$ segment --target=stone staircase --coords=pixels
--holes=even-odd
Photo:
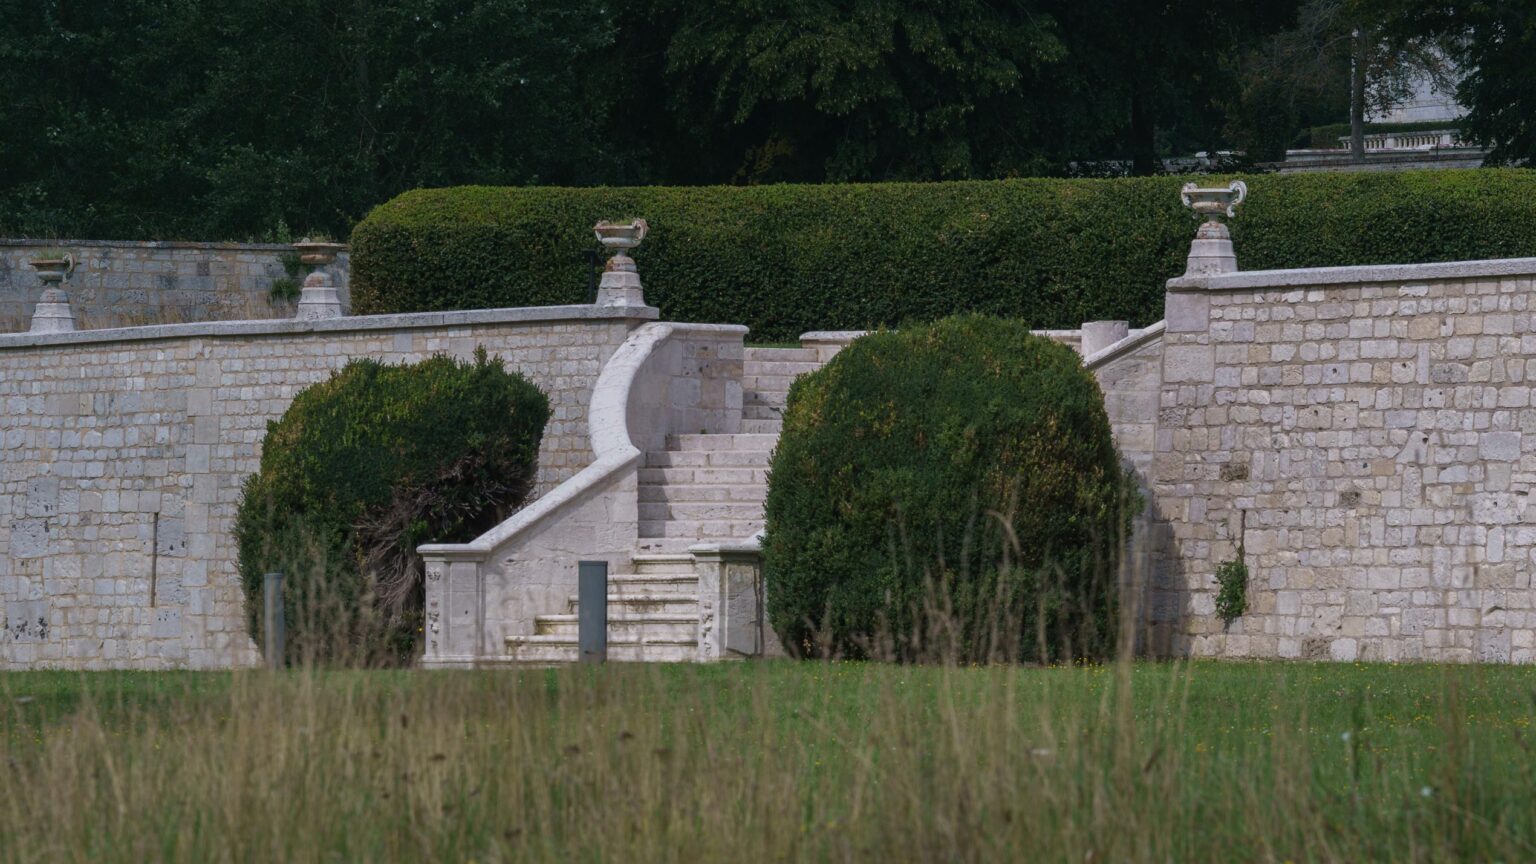
[[[608,659],[619,661],[652,662],[684,662],[696,659],[699,618],[697,581],[691,556],[685,553],[633,556],[631,573],[610,575],[608,599]],[[569,596],[565,613],[535,616],[535,635],[507,640],[507,648],[512,661],[530,663],[555,663],[574,662],[579,658],[578,637],[578,596]]]
[[[791,383],[800,375],[816,370],[822,365],[817,350],[808,348],[749,348],[745,350],[743,378],[744,403],[742,431],[746,433],[767,433],[777,437],[782,428],[782,415]]]
[[[780,431],[789,387],[796,377],[821,367],[817,350],[802,348],[747,348],[743,365],[743,418],[741,432],[730,434],[681,434],[668,437],[665,450],[647,452],[639,476],[639,545],[629,573],[610,575],[608,658],[619,661],[677,662],[697,659],[699,621],[698,582],[689,548],[697,543],[739,541],[754,537],[763,527],[768,465]],[[535,635],[507,640],[507,649],[514,662],[559,663],[578,660],[577,598],[572,596],[564,613],[536,616]]]

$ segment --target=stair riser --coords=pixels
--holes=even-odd
[[[744,380],[771,378],[788,378],[792,380],[802,375],[817,371],[821,365],[815,361],[804,362],[754,361],[743,365],[743,376]]]
[[[760,363],[779,362],[806,363],[820,365],[820,352],[815,348],[798,347],[788,348],[748,348],[744,349],[744,368]]]
[[[644,538],[676,538],[683,539],[692,538],[702,541],[733,540],[751,538],[764,527],[763,520],[710,522],[667,521],[649,522],[639,522],[639,537]]]
[[[609,645],[606,659],[616,662],[696,662],[698,649],[692,646],[623,646]],[[577,662],[579,658],[578,649],[575,645],[525,645],[508,648],[510,661],[524,663],[564,664]]]
[[[642,522],[655,521],[688,521],[699,522],[722,521],[738,522],[743,521],[760,521],[765,517],[762,502],[754,503],[678,502],[674,503],[640,503],[639,508],[639,517]]]
[[[643,505],[649,503],[717,503],[760,504],[766,499],[767,486],[758,484],[747,484],[736,486],[722,486],[692,484],[662,485],[643,484],[639,488],[639,502]]]
[[[639,470],[639,483],[646,485],[696,484],[703,485],[722,485],[767,484],[767,467],[761,468],[704,468],[700,469],[680,468],[643,468]]]
[[[657,640],[680,641],[697,638],[698,621],[688,623],[624,622],[610,621],[608,627],[608,639],[613,641],[624,640]],[[561,636],[576,640],[579,636],[579,622],[537,622],[535,631],[540,635]]]
[[[717,452],[727,450],[765,451],[771,449],[775,442],[771,436],[756,434],[681,434],[668,436],[668,450]]]
[[[719,451],[653,451],[646,455],[646,469],[677,469],[688,468],[695,469],[749,467],[766,468],[771,462],[771,449],[756,451],[723,450]]]
[[[682,617],[687,616],[695,618],[699,615],[697,596],[671,596],[627,597],[620,595],[610,595],[608,602],[609,617],[613,619],[633,615],[661,615]],[[579,599],[573,598],[567,602],[567,613],[572,614],[579,612]]]

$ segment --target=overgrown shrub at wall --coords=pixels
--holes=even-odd
[[[790,392],[784,430],[769,469],[764,564],[768,609],[773,627],[790,651],[811,656],[845,655],[948,660],[1043,660],[1103,656],[1114,647],[1118,550],[1136,502],[1115,452],[1099,386],[1069,347],[1030,334],[1024,323],[981,316],[964,316],[860,338],[822,369],[797,380]]]
[[[247,480],[236,523],[239,563],[250,633],[262,645],[262,574],[283,571],[289,662],[392,664],[410,662],[420,650],[423,601],[422,566],[415,547],[426,542],[468,542],[502,520],[526,500],[535,477],[539,447],[550,410],[543,392],[480,350],[472,363],[439,356],[416,364],[392,366],[368,359],[354,360],[332,378],[301,391],[281,418],[269,424],[259,472]]]
[[[1180,274],[1198,221],[1178,200],[1184,177],[1096,180],[1033,179],[953,183],[664,188],[528,188],[468,187],[409,192],[374,210],[352,234],[352,300],[361,314],[588,302],[586,251],[598,249],[589,227],[600,219],[647,218],[652,232],[635,254],[649,300],[669,320],[748,324],[755,340],[788,341],[809,330],[873,328],[971,311],[1019,318],[1035,327],[1075,327],[1086,320],[1125,319],[1140,327],[1162,318],[1165,280]],[[1536,170],[1503,169],[1372,174],[1261,175],[1245,177],[1252,193],[1232,224],[1240,265],[1245,269],[1436,261],[1536,255]],[[1224,184],[1229,178],[1202,177],[1201,184]]]

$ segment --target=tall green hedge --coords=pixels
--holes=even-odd
[[[1180,273],[1198,220],[1178,200],[1184,177],[1099,180],[1038,179],[949,183],[665,188],[522,188],[474,187],[412,191],[376,208],[353,232],[352,293],[355,310],[362,314],[587,302],[587,267],[582,253],[597,248],[589,227],[600,219],[645,217],[653,230],[636,255],[649,300],[668,320],[747,323],[757,340],[784,341],[815,329],[864,329],[973,311],[1019,318],[1036,327],[1070,327],[1090,319],[1127,319],[1140,326],[1161,318],[1165,280]],[[1246,176],[1251,195],[1232,226],[1243,269],[1437,261],[1536,255],[1536,170],[1481,170],[1386,173]]]

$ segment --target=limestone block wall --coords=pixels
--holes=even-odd
[[[1152,479],[1156,505],[1170,537],[1156,573],[1156,644],[1178,654],[1351,660],[1536,661],[1536,597],[1530,580],[1536,555],[1536,508],[1528,507],[1536,476],[1536,320],[1532,307],[1536,259],[1447,264],[1259,272],[1170,281]],[[1240,541],[1250,570],[1249,613],[1227,627],[1213,614],[1214,567],[1237,556]]]
[[[62,248],[74,255],[78,263],[66,286],[80,328],[95,329],[166,323],[291,317],[296,310],[293,301],[275,301],[270,294],[273,280],[288,276],[280,257],[293,252],[293,246],[273,244],[0,239],[0,333],[25,331],[42,288],[28,260],[44,248]],[[343,252],[328,269],[343,299],[344,308],[349,306],[349,253]]]
[[[1134,468],[1143,481],[1149,475],[1155,444],[1155,434],[1161,385],[1163,325],[1159,324],[1133,332],[1124,339],[1099,353],[1085,358],[1085,365],[1095,374],[1104,396],[1106,410],[1116,445],[1125,461]]]
[[[585,413],[600,367],[634,327],[655,316],[655,309],[574,307],[346,318],[322,322],[267,321],[149,327],[40,336],[0,336],[0,608],[0,669],[30,666],[104,667],[227,666],[256,662],[256,652],[245,632],[230,529],[244,478],[256,470],[266,423],[280,416],[299,389],[328,377],[354,356],[406,363],[441,353],[467,358],[481,345],[530,378],[550,397],[553,411],[540,454],[539,493],[580,471],[592,457]]]

